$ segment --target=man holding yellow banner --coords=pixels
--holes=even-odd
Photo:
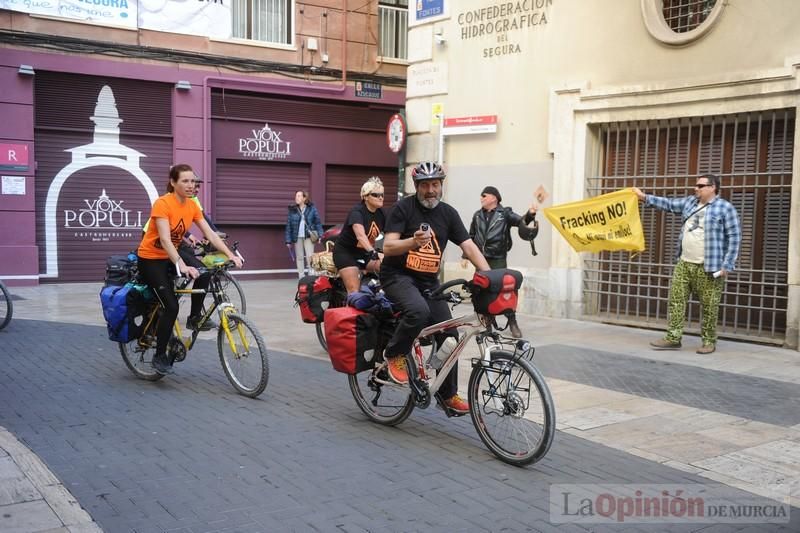
[[[579,252],[585,251],[590,252],[625,250],[641,252],[645,250],[645,241],[638,208],[638,199],[634,189],[628,188],[585,200],[551,207],[543,209],[545,216],[574,249]]]
[[[694,189],[694,195],[681,198],[667,198],[646,194],[637,188],[632,189],[647,206],[682,215],[682,225],[677,248],[678,259],[671,282],[668,306],[668,328],[664,338],[650,343],[653,348],[663,350],[680,349],[684,323],[685,310],[690,295],[693,291],[700,301],[702,313],[701,332],[702,346],[697,350],[697,354],[709,354],[715,352],[718,311],[724,282],[729,272],[733,271],[738,255],[741,239],[741,233],[738,214],[734,206],[718,196],[720,188],[720,177],[712,174],[698,176]]]

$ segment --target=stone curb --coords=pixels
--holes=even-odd
[[[40,459],[11,433],[0,425],[0,531],[7,533],[15,532],[34,533],[44,532],[51,533],[99,533],[103,531]]]

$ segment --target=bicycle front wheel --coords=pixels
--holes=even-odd
[[[6,327],[11,320],[13,313],[13,305],[10,293],[3,282],[0,281],[0,330]]]
[[[245,294],[238,280],[228,271],[223,271],[220,276],[222,285],[225,293],[228,300],[240,314],[246,314],[246,301]]]
[[[555,431],[555,409],[551,394],[540,372],[527,360],[516,358],[509,351],[493,351],[491,364],[483,363],[474,367],[470,376],[468,394],[472,421],[481,439],[491,452],[504,462],[517,466],[524,466],[538,461],[544,457],[551,445]]]
[[[267,385],[269,374],[267,352],[263,338],[250,320],[244,315],[232,312],[227,314],[227,328],[224,321],[219,327],[217,341],[220,360],[224,371],[229,381],[240,394],[253,398],[257,397],[263,392]]]
[[[370,420],[383,425],[393,426],[405,421],[414,409],[414,405],[408,385],[400,385],[392,382],[388,376],[385,365],[372,371],[367,371],[352,375],[348,375],[348,380],[351,392],[358,406]]]
[[[127,343],[119,343],[119,347],[122,358],[128,368],[137,378],[149,381],[157,381],[163,378],[163,375],[155,371],[152,365],[152,360],[156,350],[156,340],[154,336],[143,334],[139,339],[135,339]]]

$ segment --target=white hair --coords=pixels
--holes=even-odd
[[[376,176],[372,176],[362,185],[361,190],[361,198],[363,199],[371,193],[378,189],[383,189],[384,187],[382,182],[380,178]]]

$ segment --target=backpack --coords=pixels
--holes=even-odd
[[[131,252],[126,255],[113,255],[107,258],[106,263],[106,270],[104,286],[122,286],[135,280],[137,272],[137,264],[138,258],[135,253]]]
[[[101,290],[100,297],[103,314],[107,324],[109,339],[115,342],[126,343],[139,337],[142,329],[148,301],[152,301],[152,293],[147,285],[137,285],[133,283],[127,283],[123,285],[108,285]]]
[[[519,271],[508,269],[496,269],[488,271],[476,272],[471,283],[472,301],[475,312],[486,315],[500,315],[515,311],[518,303],[518,291],[521,286],[523,277]]]
[[[379,319],[374,315],[349,306],[327,309],[324,314],[325,337],[327,341],[329,356],[334,369],[339,372],[350,374],[354,374],[371,369],[380,358],[379,340],[381,327]]]
[[[325,304],[330,303],[331,288],[330,279],[326,276],[309,275],[300,279],[298,283],[298,289],[295,298],[295,304],[299,306],[303,322],[308,323],[316,323],[324,321]]]

